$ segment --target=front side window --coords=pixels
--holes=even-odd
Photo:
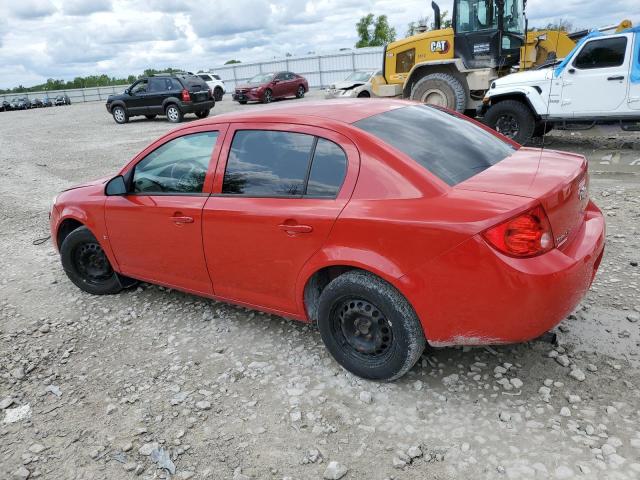
[[[515,151],[513,147],[469,121],[433,107],[425,105],[415,105],[396,109],[372,116],[354,123],[355,126],[373,135],[406,155],[449,185],[453,186],[478,174],[509,156]]]
[[[613,67],[620,66],[624,63],[627,41],[627,37],[616,37],[618,38],[598,39],[586,43],[574,61],[574,67],[581,69],[589,69]]]
[[[396,73],[406,73],[410,71],[415,63],[415,49],[411,49],[406,51],[398,53],[396,59]]]
[[[245,130],[236,132],[232,144],[225,173],[222,192],[226,194],[238,194],[252,196],[298,196],[303,194],[306,177],[315,137],[305,134],[278,131],[256,130]]]
[[[147,91],[147,86],[148,82],[145,78],[145,80],[142,80],[132,86],[131,90],[131,94],[133,95],[137,94],[144,93]]]
[[[214,147],[218,137],[218,132],[203,132],[176,138],[164,144],[149,154],[135,166],[133,178],[133,192],[139,194],[193,194],[202,193],[205,179]]]

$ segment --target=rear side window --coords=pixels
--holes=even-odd
[[[298,196],[303,194],[305,182],[312,151],[315,141],[315,136],[288,132],[257,130],[236,131],[232,144],[224,178],[222,194],[239,194],[251,196]]]
[[[497,137],[468,121],[436,108],[424,105],[417,105],[396,109],[366,118],[355,123],[357,127],[377,137],[408,156],[449,185],[453,186],[476,175],[514,153],[514,148]]]
[[[592,40],[586,44],[577,56],[574,62],[575,67],[581,69],[586,69],[603,68],[620,66],[624,63],[627,41],[627,37],[618,37],[616,38]]]
[[[198,76],[201,78],[205,81],[211,81],[211,77],[208,75],[202,74]]]
[[[235,134],[229,155],[223,183],[222,193],[259,197],[310,197],[333,198],[337,196],[346,174],[347,158],[341,147],[331,141],[306,134],[290,132],[259,130],[242,130]]]
[[[347,164],[347,158],[343,150],[336,144],[330,141],[323,139],[318,139],[314,154],[305,195],[317,197],[325,197],[336,198],[345,177]]]

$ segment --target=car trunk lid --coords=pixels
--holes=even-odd
[[[548,216],[553,232],[556,246],[561,247],[579,229],[584,219],[584,213],[589,200],[587,162],[583,156],[559,151],[521,148],[511,156],[471,178],[457,185],[456,189],[490,192],[519,196],[539,200]]]

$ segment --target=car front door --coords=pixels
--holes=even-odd
[[[629,71],[629,57],[627,53],[631,48],[627,35],[615,35],[617,36],[597,37],[587,41],[562,73],[562,109],[576,117],[590,117],[596,115],[605,115],[610,116],[624,103],[627,93],[627,87]]]
[[[153,77],[149,79],[147,94],[143,94],[145,99],[144,104],[148,114],[160,114],[164,113],[162,107],[163,100],[167,95],[167,83],[172,79],[161,77]]]
[[[287,84],[286,79],[284,73],[279,73],[275,75],[273,83],[273,94],[274,98],[279,98],[287,96]]]
[[[202,210],[211,190],[214,169],[220,150],[226,127],[201,126],[166,137],[146,150],[126,169],[125,176],[128,180],[130,194],[108,197],[105,206],[105,217],[110,244],[122,273],[131,277],[197,293],[212,294],[212,288],[205,261],[202,244]]]
[[[147,113],[147,108],[146,104],[147,100],[146,96],[148,89],[148,79],[142,79],[133,84],[129,89],[128,97],[126,101],[126,107],[130,115],[141,115]]]
[[[240,303],[262,307],[276,312],[301,315],[296,300],[296,281],[303,266],[321,247],[352,192],[358,172],[359,158],[358,151],[348,139],[336,133],[313,127],[281,124],[236,124],[229,130],[217,170],[212,195],[206,202],[203,212],[203,237],[205,254],[216,296]]]

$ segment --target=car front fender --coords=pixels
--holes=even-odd
[[[504,87],[498,87],[490,89],[485,95],[484,100],[489,102],[493,105],[502,100],[509,99],[517,99],[527,104],[537,116],[543,117],[547,114],[548,108],[547,99],[543,98],[541,93],[535,86],[506,86]]]

